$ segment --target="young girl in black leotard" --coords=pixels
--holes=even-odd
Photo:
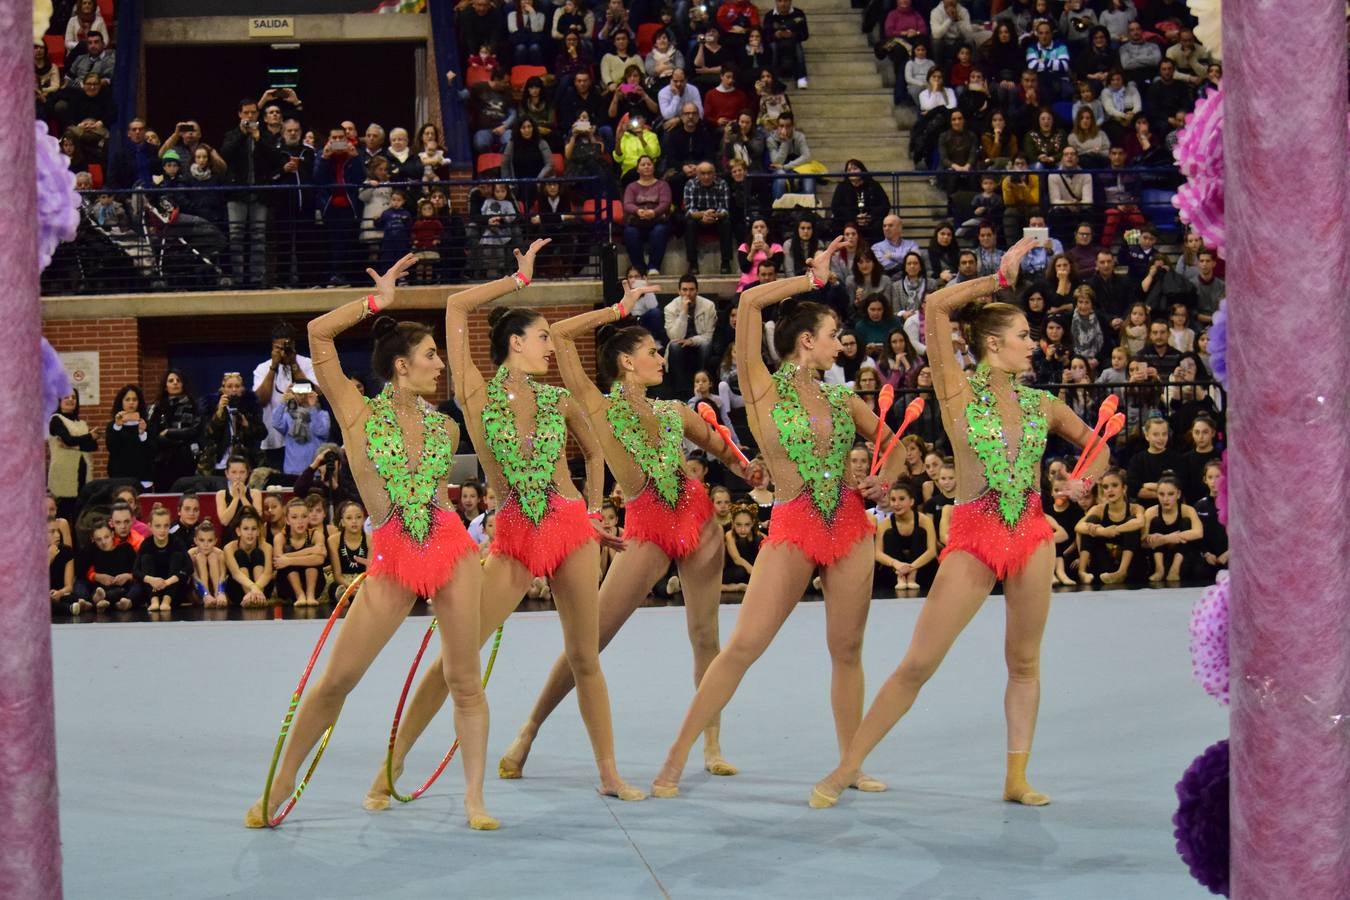
[[[1158,503],[1146,511],[1143,545],[1153,550],[1153,571],[1149,578],[1149,582],[1179,581],[1185,572],[1192,568],[1196,550],[1204,534],[1200,521],[1193,506],[1181,502],[1181,482],[1174,474],[1166,474],[1160,478],[1157,489]]]
[[[368,540],[364,530],[365,509],[356,501],[346,501],[339,506],[337,517],[340,530],[327,538],[328,557],[334,581],[329,589],[330,599],[335,603],[356,577],[367,570],[369,562]]]
[[[748,585],[752,568],[758,553],[762,538],[756,526],[756,508],[748,503],[733,507],[731,528],[726,533],[726,557],[723,569],[723,593],[742,593]]]
[[[932,483],[933,487],[929,497],[923,504],[923,511],[932,518],[935,524],[940,518],[944,507],[955,504],[957,483],[954,459],[950,457],[944,457],[937,468],[935,479]]]
[[[894,577],[896,595],[901,596],[903,591],[918,590],[921,573],[927,581],[927,569],[936,558],[937,544],[934,523],[929,515],[916,511],[915,489],[908,483],[901,481],[890,488],[889,495],[891,514],[879,524],[875,537],[875,558],[883,576],[888,572]]]
[[[304,500],[294,497],[286,506],[286,530],[274,540],[273,554],[278,596],[284,601],[298,607],[317,606],[324,586],[322,570],[327,558],[322,533],[311,531],[309,512]]]
[[[245,507],[235,515],[234,521],[237,537],[226,545],[224,555],[229,578],[225,584],[225,592],[230,604],[248,608],[265,607],[273,576],[272,561],[272,547],[262,537],[263,524],[260,515],[250,507]]]
[[[1125,472],[1115,466],[1104,473],[1098,484],[1102,501],[1092,507],[1075,528],[1081,537],[1079,579],[1082,584],[1091,584],[1096,580],[1105,585],[1121,583],[1128,579],[1135,556],[1139,549],[1144,516],[1142,506],[1127,502],[1125,491]]]
[[[1079,561],[1078,543],[1076,530],[1085,513],[1081,505],[1064,496],[1064,490],[1068,481],[1067,472],[1059,471],[1051,481],[1052,489],[1052,499],[1046,510],[1046,514],[1058,524],[1065,534],[1062,539],[1057,537],[1056,546],[1056,560],[1054,580],[1060,585],[1069,586],[1076,583],[1069,573],[1069,569],[1078,565]]]
[[[1199,576],[1212,583],[1220,569],[1227,569],[1229,558],[1228,538],[1225,526],[1219,521],[1217,505],[1217,490],[1221,469],[1220,460],[1212,460],[1205,464],[1203,479],[1207,494],[1194,503],[1196,514],[1200,518],[1203,531],[1203,537],[1200,544],[1200,561],[1197,566]]]

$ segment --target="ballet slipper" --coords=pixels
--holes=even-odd
[[[362,802],[362,807],[368,811],[383,811],[390,807],[392,799],[392,789],[388,781],[387,775],[382,769],[375,782],[366,793]],[[396,782],[403,772],[403,765],[397,765],[394,771],[394,779]]]
[[[131,609],[132,603],[129,598],[122,598],[117,601],[116,608],[120,611],[126,611]]]
[[[537,726],[527,721],[521,728],[500,760],[498,766],[498,779],[511,780],[523,778],[523,768],[527,760],[534,740],[537,735]]]
[[[157,597],[151,599],[149,606],[149,612],[158,612],[160,609],[160,601]]]
[[[882,781],[866,774],[860,772],[848,786],[861,792],[884,792],[888,790],[888,785]]]
[[[508,780],[515,780],[523,778],[523,763],[504,756],[499,762],[498,767],[498,775],[499,779]]]
[[[106,598],[97,601],[96,606],[97,610],[103,611],[109,608],[111,604]]]
[[[1031,806],[1047,806],[1051,801],[1049,796],[1033,789],[1026,780],[1026,772],[1029,756],[1028,750],[1021,752],[1008,752],[1007,757],[1007,773],[1003,797],[1005,801]]]
[[[812,789],[808,802],[809,807],[813,809],[825,809],[834,807],[837,803],[839,798],[838,794],[831,795],[822,790],[818,785]]]
[[[263,798],[260,797],[248,810],[244,822],[246,828],[263,828],[268,826],[268,817],[263,812]],[[274,814],[291,795],[294,789],[274,783],[269,799],[273,801],[271,813]]]
[[[680,789],[678,785],[661,784],[653,782],[651,788],[651,797],[659,799],[669,799],[678,797],[680,793]]]
[[[95,588],[91,598],[94,605],[100,609],[106,608],[109,604],[106,598],[106,590],[101,586]]]
[[[719,754],[705,759],[705,770],[715,776],[733,776],[739,774],[739,769],[733,765],[725,761]]]
[[[632,786],[621,782],[617,788],[612,789],[598,788],[597,791],[603,796],[612,797],[624,802],[631,802],[640,801],[646,799],[647,794]]]
[[[467,822],[470,829],[480,831],[490,831],[497,830],[500,826],[500,821],[484,812],[476,812],[468,815]]]

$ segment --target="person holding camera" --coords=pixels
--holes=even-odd
[[[333,507],[337,508],[349,501],[360,501],[359,493],[348,464],[345,451],[337,444],[330,441],[319,445],[312,461],[301,471],[295,480],[293,491],[295,496],[305,497],[315,493],[321,493]],[[339,437],[333,433],[332,438]]]
[[[228,196],[227,207],[233,281],[238,286],[262,286],[265,279],[265,244],[268,207],[260,195],[248,191],[241,191]],[[220,155],[227,165],[230,182],[244,187],[270,182],[275,166],[275,144],[262,138],[258,102],[245,98],[238,103],[238,125],[226,134],[220,144]]]
[[[204,397],[198,413],[204,422],[202,449],[198,457],[198,473],[205,475],[224,476],[230,458],[243,457],[251,467],[259,456],[259,448],[267,433],[261,410],[252,394],[245,391],[242,374],[238,372],[225,372],[216,397]]]
[[[319,405],[319,392],[315,383],[307,379],[299,379],[282,395],[281,402],[274,411],[270,423],[283,436],[283,470],[286,475],[297,476],[309,465],[320,445],[327,441],[331,425],[329,414]]]
[[[263,409],[262,421],[267,425],[268,432],[261,445],[268,467],[280,470],[283,466],[285,438],[283,432],[272,424],[280,407],[295,381],[303,380],[313,383],[316,379],[311,359],[296,353],[296,331],[288,323],[282,322],[273,328],[270,358],[256,366],[253,372],[252,388],[257,402]]]

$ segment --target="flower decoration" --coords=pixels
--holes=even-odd
[[[72,390],[71,380],[58,354],[45,337],[41,339],[40,348],[43,406],[43,410],[55,410],[61,398],[69,395]]]
[[[1227,338],[1227,310],[1226,300],[1221,302],[1213,317],[1212,323],[1207,332],[1209,339],[1210,369],[1214,377],[1218,381],[1226,388],[1228,387],[1228,372],[1226,362]]]
[[[40,270],[47,267],[58,244],[75,238],[79,220],[80,196],[75,189],[75,175],[69,171],[67,159],[61,154],[58,140],[48,135],[45,123],[35,123],[36,145],[38,248]]]
[[[1204,689],[1222,705],[1229,705],[1230,667],[1228,645],[1229,623],[1229,573],[1224,570],[1218,574],[1216,582],[1205,590],[1193,607],[1190,625],[1190,651],[1194,676]]]
[[[1227,740],[1222,740],[1209,747],[1192,762],[1176,786],[1179,805],[1173,819],[1176,848],[1194,878],[1214,894],[1229,895],[1230,844],[1229,829],[1229,747]]]
[[[1187,115],[1173,150],[1179,168],[1188,180],[1171,200],[1179,211],[1181,219],[1192,226],[1222,258],[1225,254],[1224,205],[1223,99],[1224,91],[1222,86],[1197,100],[1193,113]]]

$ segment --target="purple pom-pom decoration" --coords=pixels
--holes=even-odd
[[[1220,524],[1226,527],[1229,521],[1228,512],[1228,486],[1227,481],[1226,450],[1220,456],[1220,472],[1216,487],[1216,514]]]
[[[1226,301],[1222,301],[1214,314],[1212,323],[1207,332],[1209,343],[1209,367],[1214,377],[1218,381],[1226,388],[1228,387],[1228,372],[1226,362],[1227,338],[1227,312]]]
[[[48,134],[45,123],[39,122],[35,124],[36,132],[37,210],[39,270],[45,269],[50,263],[56,247],[63,241],[74,240],[79,222],[80,196],[75,189],[75,177],[68,167],[68,161],[60,152],[59,141]]]
[[[1208,693],[1224,706],[1229,704],[1230,668],[1228,646],[1229,622],[1229,575],[1225,570],[1218,574],[1215,584],[1208,587],[1194,605],[1190,625],[1190,650],[1194,677]]]
[[[71,380],[58,354],[46,339],[42,337],[40,345],[43,409],[48,412],[56,410],[60,398],[67,396],[72,392]]]
[[[1228,740],[1222,740],[1208,748],[1192,762],[1176,786],[1179,805],[1173,819],[1177,851],[1195,879],[1214,894],[1229,896],[1230,845],[1229,828],[1229,749]]]
[[[1222,87],[1208,93],[1196,103],[1194,112],[1187,116],[1173,150],[1179,168],[1188,181],[1180,187],[1171,202],[1180,212],[1180,218],[1191,226],[1222,258],[1225,254],[1224,210],[1223,91]]]

